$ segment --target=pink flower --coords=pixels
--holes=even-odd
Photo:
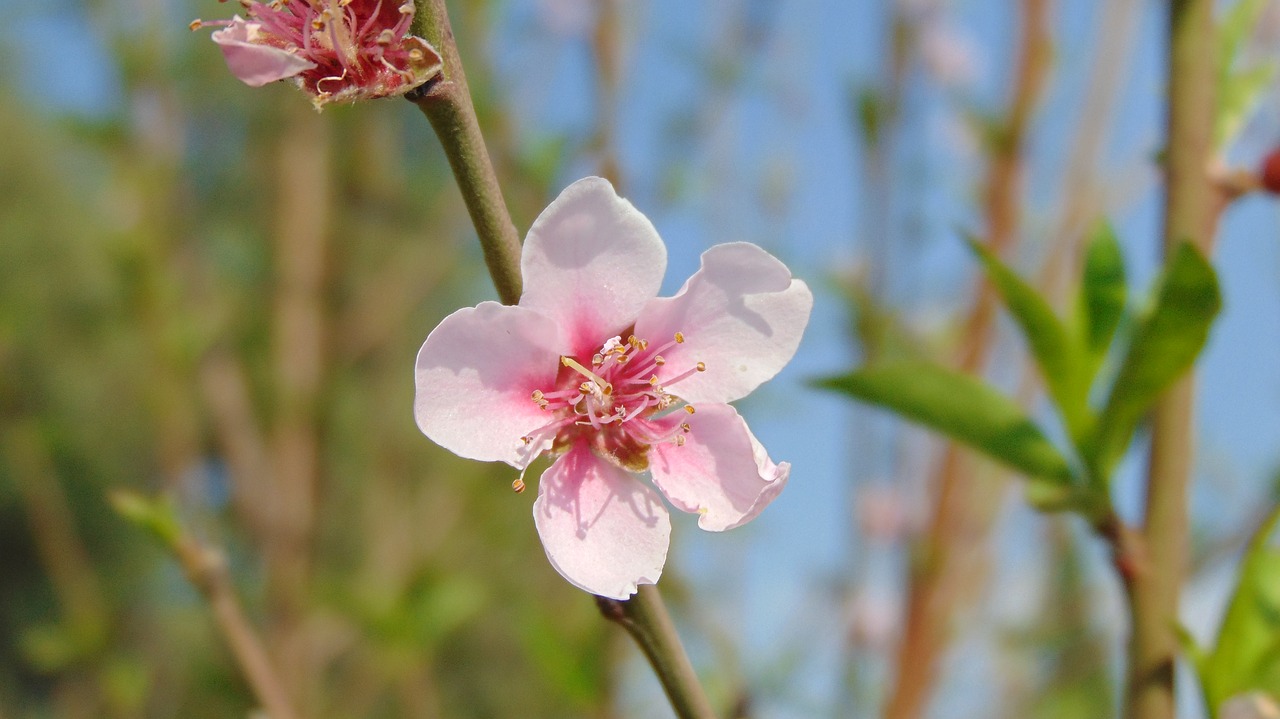
[[[241,0],[249,19],[236,16],[227,21],[193,22],[190,27],[221,26],[211,37],[220,47],[233,75],[253,87],[292,77],[299,87],[311,95],[317,108],[329,102],[344,102],[404,94],[427,81],[441,70],[441,57],[425,40],[408,34],[415,12],[412,1],[397,5],[395,0],[272,0],[268,3]]]
[[[487,302],[452,313],[430,334],[417,356],[415,414],[419,428],[436,443],[468,459],[505,462],[523,471],[544,452],[556,458],[542,476],[532,512],[549,561],[571,583],[593,594],[624,600],[641,584],[657,582],[665,561],[670,531],[669,516],[657,492],[634,475],[644,472],[677,509],[698,514],[701,529],[723,531],[750,521],[783,489],[790,465],[774,463],[730,404],[775,375],[794,355],[812,307],[812,294],[781,262],[751,243],[718,244],[703,254],[701,267],[674,297],[656,298],[665,269],[666,249],[650,222],[604,180],[590,176],[566,188],[531,226],[523,250],[524,293],[516,307]]]

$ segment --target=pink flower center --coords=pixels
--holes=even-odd
[[[625,342],[619,337],[612,338],[590,359],[590,367],[572,357],[561,357],[561,369],[554,388],[534,390],[530,399],[553,417],[549,422],[521,439],[527,448],[525,458],[530,461],[543,451],[562,452],[579,442],[587,442],[597,454],[625,469],[641,472],[648,467],[648,451],[652,445],[667,441],[682,446],[691,427],[684,419],[684,413],[694,414],[693,405],[683,404],[683,412],[671,409],[682,401],[669,390],[673,385],[707,368],[703,362],[672,376],[661,353],[686,340],[678,331],[672,340],[653,348],[649,342],[631,335]]]

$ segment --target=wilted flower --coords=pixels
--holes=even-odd
[[[408,34],[415,12],[413,1],[396,4],[396,0],[273,0],[266,2],[240,0],[248,19],[237,16],[225,21],[193,21],[192,29],[208,26],[221,27],[211,37],[220,47],[233,75],[253,87],[292,77],[301,89],[310,94],[317,107],[332,102],[344,102],[403,94],[423,84],[441,70],[441,57],[425,40]]]
[[[679,509],[699,514],[699,527],[714,532],[736,527],[755,517],[784,487],[790,465],[774,463],[730,405],[776,374],[794,354],[812,307],[812,294],[783,264],[752,243],[719,244],[703,254],[702,266],[673,298],[656,298],[665,269],[666,249],[649,221],[601,178],[586,178],[571,185],[542,213],[530,230],[521,256],[525,291],[516,307],[488,302],[450,314],[429,336],[417,356],[415,417],[425,435],[463,458],[505,462],[523,471],[544,452],[556,458],[541,478],[533,509],[536,526],[552,565],[575,586],[601,596],[624,600],[640,584],[657,582],[666,556],[671,525],[659,494],[632,474],[648,471],[655,486]]]

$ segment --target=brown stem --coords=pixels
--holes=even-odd
[[[200,544],[190,536],[182,535],[172,545],[172,549],[190,581],[209,603],[220,631],[227,642],[253,691],[271,719],[299,719],[283,683],[273,666],[262,643],[246,616],[234,591],[223,554]]]
[[[1127,682],[1126,715],[1135,719],[1168,719],[1175,715],[1174,665],[1177,646],[1175,630],[1180,589],[1188,564],[1187,494],[1192,462],[1195,379],[1191,374],[1177,383],[1157,404],[1153,417],[1143,533],[1148,561],[1132,576],[1129,595],[1132,622]],[[1219,202],[1209,175],[1216,108],[1217,39],[1212,0],[1173,0],[1169,5],[1168,93],[1165,209],[1163,246],[1167,255],[1182,242],[1191,241],[1207,253],[1211,249]]]
[[[426,38],[440,53],[443,63],[442,76],[430,81],[408,96],[428,118],[446,154],[481,244],[486,264],[500,299],[507,304],[518,303],[522,290],[519,237],[504,200],[475,112],[444,1],[430,0],[422,3],[421,18]]]
[[[0,455],[7,459],[13,481],[26,513],[38,554],[53,587],[55,595],[71,629],[75,631],[78,639],[92,645],[105,639],[109,617],[100,582],[86,547],[80,537],[61,478],[56,471],[46,443],[34,422],[27,420],[18,422],[7,428],[0,437]]]
[[[313,697],[313,654],[308,650],[303,630],[311,572],[311,546],[315,528],[320,468],[316,415],[325,362],[325,337],[324,288],[331,201],[330,132],[328,118],[296,103],[289,107],[288,130],[280,137],[275,164],[280,192],[276,202],[275,247],[276,290],[274,300],[273,333],[275,412],[270,441],[272,483],[268,531],[272,538],[265,547],[269,569],[268,595],[273,615],[272,642],[296,697]]]
[[[715,719],[715,713],[701,686],[681,643],[658,589],[652,585],[641,585],[636,594],[626,601],[595,597],[603,617],[622,626],[635,640],[653,668],[673,708],[680,719]]]
[[[923,715],[938,671],[939,658],[948,643],[959,587],[968,586],[982,556],[981,548],[995,515],[993,497],[999,495],[999,485],[983,479],[975,470],[973,457],[952,443],[947,445],[938,471],[937,502],[926,536],[921,540],[920,559],[912,568],[903,640],[897,659],[897,679],[884,714],[890,719],[909,719]],[[1005,254],[1014,241],[1020,213],[1024,142],[1032,114],[1048,74],[1051,47],[1048,29],[1048,4],[1046,0],[1024,0],[1021,19],[1019,58],[1008,118],[993,155],[983,199],[988,247],[997,254]],[[975,303],[965,324],[966,343],[961,352],[958,366],[968,374],[982,373],[992,345],[996,304],[992,286],[980,279]]]

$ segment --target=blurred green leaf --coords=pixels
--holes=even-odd
[[[1278,506],[1255,536],[1242,562],[1239,580],[1219,630],[1216,646],[1195,664],[1199,672],[1208,710],[1212,717],[1223,702],[1233,696],[1252,690],[1264,690],[1280,696],[1280,551],[1268,543],[1280,515]]]
[[[1224,74],[1228,72],[1234,64],[1236,58],[1249,33],[1254,30],[1269,0],[1238,0],[1223,15],[1219,28],[1219,70]]]
[[[1218,111],[1215,130],[1215,145],[1220,151],[1234,140],[1258,105],[1263,95],[1273,84],[1280,66],[1275,62],[1265,62],[1241,71],[1229,74],[1223,81],[1219,90]]]
[[[1258,24],[1269,0],[1238,0],[1225,12],[1219,25],[1219,53],[1218,62],[1219,84],[1218,110],[1215,126],[1215,146],[1220,150],[1232,141],[1256,105],[1262,93],[1270,84],[1277,70],[1275,63],[1267,63],[1242,70],[1235,70],[1241,48]]]
[[[1221,306],[1218,284],[1213,268],[1203,255],[1190,244],[1184,243],[1175,252],[1167,266],[1152,310],[1136,324],[1127,352],[1098,422],[1096,438],[1089,451],[1093,453],[1090,465],[1103,477],[1108,476],[1115,462],[1127,447],[1139,422],[1163,392],[1191,367],[1205,344],[1209,329]]]
[[[1044,378],[1050,395],[1056,404],[1072,437],[1081,438],[1091,420],[1087,404],[1087,386],[1081,381],[1080,370],[1082,357],[1078,347],[1048,303],[1039,293],[972,237],[967,242],[982,262],[989,278],[1017,323]]]
[[[1102,220],[1094,227],[1085,255],[1080,303],[1083,314],[1082,328],[1087,355],[1084,377],[1091,382],[1108,349],[1123,316],[1127,300],[1126,274],[1123,257],[1116,235],[1108,222]]]
[[[171,502],[166,497],[148,498],[132,490],[118,488],[109,493],[108,498],[112,506],[121,517],[150,533],[168,546],[176,546],[182,533]]]
[[[925,362],[895,362],[861,369],[848,374],[819,380],[818,385],[893,411],[986,454],[1033,478],[1061,486],[1072,485],[1073,473],[1064,457],[1014,402],[980,380]]]

